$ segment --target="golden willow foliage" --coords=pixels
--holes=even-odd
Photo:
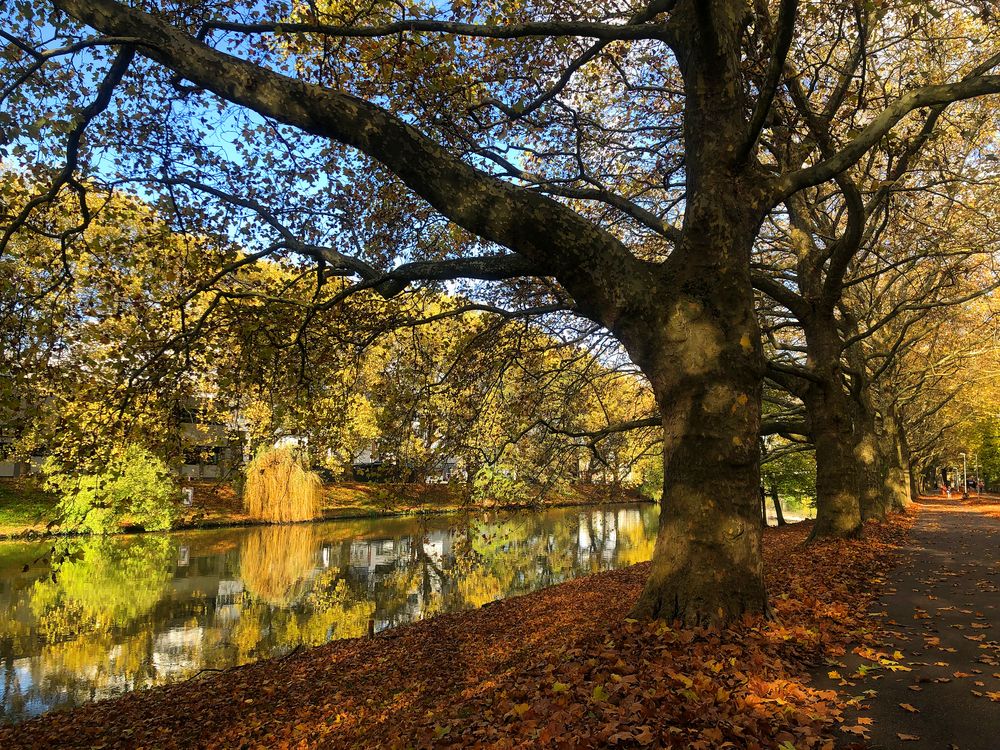
[[[317,474],[309,470],[290,448],[274,448],[259,454],[246,468],[246,480],[243,497],[244,505],[249,515],[255,519],[278,523],[306,521],[318,518],[321,513],[320,499],[321,481]]]

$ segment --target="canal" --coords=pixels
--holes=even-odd
[[[134,690],[189,678],[204,669],[223,669],[336,639],[363,636],[372,620],[376,632],[445,611],[467,609],[595,572],[649,560],[657,525],[657,507],[647,503],[525,512],[379,519],[205,531],[0,544],[0,673],[3,720],[8,722]]]

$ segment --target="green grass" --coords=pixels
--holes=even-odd
[[[0,480],[0,533],[14,533],[31,528],[44,527],[47,522],[52,519],[57,500],[54,496],[43,491],[31,480]]]

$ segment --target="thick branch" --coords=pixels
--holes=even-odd
[[[375,289],[386,298],[393,297],[403,291],[411,281],[450,280],[465,278],[494,281],[515,278],[546,275],[539,273],[537,267],[519,256],[511,255],[505,255],[428,261],[415,261],[398,266],[380,278],[375,278]]]
[[[119,52],[99,87],[94,101],[82,110],[76,118],[67,138],[65,165],[46,192],[30,200],[6,228],[0,239],[0,255],[11,238],[24,224],[36,207],[54,201],[61,188],[68,183],[73,182],[78,163],[80,149],[86,129],[90,123],[109,106],[114,91],[123,78],[135,55],[135,48],[127,45]],[[81,200],[81,210],[87,214],[86,199],[84,196]]]
[[[617,306],[646,265],[634,258],[616,238],[552,199],[515,186],[468,165],[414,127],[368,101],[292,78],[211,48],[156,17],[112,0],[54,0],[56,6],[103,33],[126,34],[143,39],[142,53],[219,96],[317,136],[325,137],[355,148],[385,164],[398,177],[451,221],[486,239],[509,248],[540,268],[554,268],[561,283],[581,304],[581,312],[606,325],[613,324],[619,313]]]
[[[663,423],[661,417],[651,417],[612,424],[596,430],[572,430],[558,427],[545,420],[539,420],[536,424],[543,426],[551,432],[573,438],[584,438],[594,442],[615,434],[648,428],[661,428]]]
[[[905,116],[915,109],[949,104],[958,101],[993,94],[1000,93],[1000,75],[989,75],[970,78],[956,83],[925,86],[906,93],[885,109],[865,128],[838,153],[812,166],[781,176],[773,183],[774,199],[776,203],[802,189],[822,183],[833,178],[852,166]]]
[[[808,304],[802,296],[781,282],[760,271],[753,271],[751,277],[754,288],[767,295],[790,311],[797,319],[802,320],[810,314]]]
[[[766,121],[783,72],[788,52],[792,41],[797,10],[797,0],[782,0],[779,12],[777,30],[775,34],[774,44],[764,82],[762,86],[743,142],[737,152],[736,163],[741,164],[746,161],[758,139]]]

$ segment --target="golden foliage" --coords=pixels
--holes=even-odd
[[[258,455],[246,468],[246,481],[243,498],[245,507],[249,515],[256,519],[279,523],[313,520],[321,515],[320,479],[315,473],[308,470],[290,448],[273,448]]]

